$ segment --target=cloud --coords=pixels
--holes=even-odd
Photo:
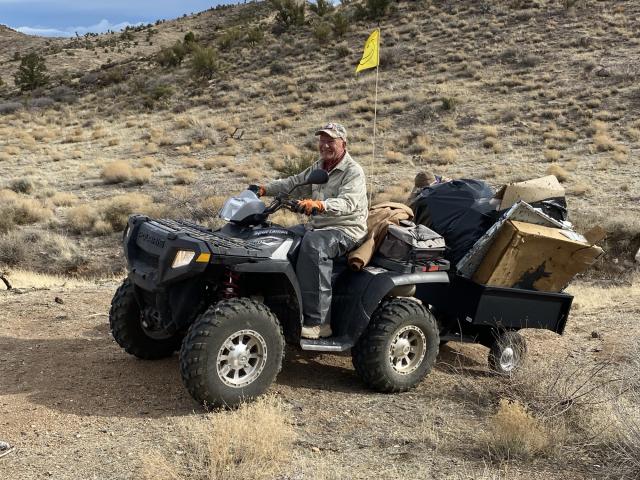
[[[122,22],[115,24],[111,24],[108,20],[104,19],[94,25],[88,26],[69,27],[62,29],[51,28],[35,26],[37,27],[22,26],[14,29],[28,35],[33,35],[49,37],[73,37],[76,33],[81,36],[88,32],[97,33],[104,33],[109,30],[116,31],[122,30],[128,26],[137,26],[141,24],[141,22],[136,23]]]

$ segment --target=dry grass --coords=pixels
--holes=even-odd
[[[102,219],[110,225],[114,231],[121,231],[127,223],[129,215],[136,213],[161,216],[163,211],[161,206],[153,203],[152,199],[147,195],[136,193],[130,193],[128,194],[120,195],[106,201],[101,204],[99,209]]]
[[[78,202],[78,197],[74,193],[70,192],[55,192],[51,197],[51,202],[56,206],[71,206]]]
[[[240,478],[267,479],[285,473],[285,469],[290,460],[295,436],[286,412],[280,402],[271,397],[263,397],[251,404],[243,404],[235,411],[221,411],[179,421],[181,443],[184,442],[184,454],[167,456],[167,450],[174,451],[173,445],[168,449],[157,450],[142,458],[142,478],[157,480],[189,478],[196,480],[230,480]]]
[[[10,282],[13,288],[24,289],[33,288],[42,289],[46,289],[58,287],[89,287],[95,284],[88,280],[80,278],[57,275],[38,273],[31,271],[16,269],[8,269],[4,274]],[[0,282],[0,289],[4,288],[4,284]]]
[[[501,399],[496,414],[489,421],[489,429],[487,441],[487,447],[491,454],[499,460],[528,459],[547,451],[551,445],[550,435],[543,423],[531,415],[527,408],[517,401],[512,401]]]
[[[121,183],[129,181],[132,179],[133,171],[132,166],[126,161],[122,160],[118,160],[106,165],[101,172],[101,177],[105,183],[112,184]]]
[[[92,231],[96,222],[100,219],[99,212],[93,207],[89,205],[82,205],[71,208],[67,213],[67,224],[70,229],[76,233],[84,233]]]
[[[60,274],[75,273],[85,265],[87,261],[85,254],[77,245],[69,241],[65,236],[50,232],[34,230],[21,230],[9,232],[0,236],[0,263],[12,267],[18,267],[22,269],[52,274]]]
[[[570,176],[569,172],[561,166],[557,164],[552,164],[546,169],[545,173],[548,175],[555,175],[559,182],[564,182],[568,180]]]

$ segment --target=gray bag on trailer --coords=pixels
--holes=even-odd
[[[378,250],[379,254],[390,259],[403,262],[410,261],[419,261],[436,259],[444,257],[445,246],[445,242],[442,236],[423,225],[416,225],[412,222],[406,221],[402,221],[399,226],[391,224],[388,227],[387,233]]]

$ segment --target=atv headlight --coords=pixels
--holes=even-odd
[[[191,251],[183,250],[179,250],[174,258],[172,265],[172,268],[177,268],[188,265],[192,261],[195,256],[195,252]]]

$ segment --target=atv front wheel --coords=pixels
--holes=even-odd
[[[518,332],[512,331],[507,331],[497,336],[490,345],[490,351],[488,357],[489,368],[496,373],[503,375],[509,375],[522,366],[527,351],[526,340]]]
[[[127,278],[117,290],[112,300],[109,316],[110,327],[113,338],[126,352],[139,358],[149,360],[169,357],[180,347],[182,336],[178,333],[170,335],[144,327],[145,321],[135,295],[135,287]]]
[[[238,298],[220,301],[198,317],[185,338],[180,353],[180,366],[183,382],[191,395],[195,400],[208,406],[221,407],[230,407],[235,406],[244,400],[249,400],[262,394],[274,380],[281,368],[284,349],[284,338],[278,321],[274,314],[263,304],[246,298]]]
[[[402,392],[415,387],[429,372],[435,363],[439,348],[439,333],[436,321],[432,313],[422,305],[410,299],[398,297],[384,303],[374,312],[369,325],[352,350],[352,359],[354,367],[364,383],[376,390],[384,392]]]

